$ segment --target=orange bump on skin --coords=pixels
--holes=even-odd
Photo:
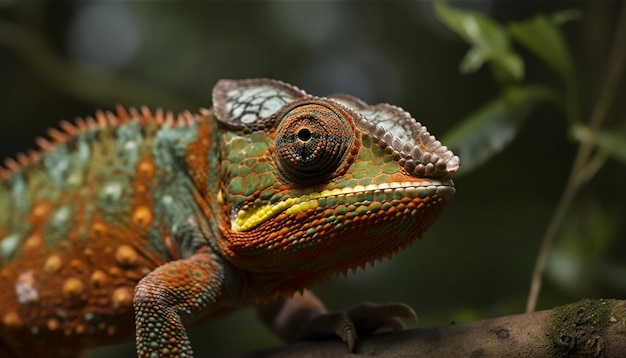
[[[122,275],[122,271],[119,268],[115,267],[111,267],[109,270],[109,275],[115,278],[116,277],[120,277]]]
[[[83,282],[76,278],[71,277],[73,278],[69,278],[64,282],[63,287],[63,293],[68,297],[75,297],[79,295],[83,292],[84,287]]]
[[[137,194],[142,194],[147,192],[148,190],[148,189],[145,185],[141,184],[136,184],[134,189]]]
[[[139,174],[140,174],[147,177],[152,177],[154,174],[155,167],[151,160],[147,159],[144,159],[139,162],[138,166],[138,170]]]
[[[135,249],[127,245],[120,245],[116,251],[115,258],[118,263],[123,266],[132,266],[137,263],[138,255]]]
[[[43,242],[43,238],[38,234],[36,233],[28,237],[24,243],[24,249],[33,249],[41,247],[41,246]]]
[[[105,234],[107,230],[106,225],[103,225],[105,224],[98,222],[96,222],[92,224],[92,230],[96,236],[100,236]]]
[[[23,323],[18,314],[14,311],[10,311],[4,316],[2,321],[4,326],[8,327],[9,328],[17,328],[22,327]]]
[[[107,334],[110,334],[108,335],[113,336],[116,332],[116,327],[114,326],[108,326],[107,329]]]
[[[132,219],[133,223],[137,225],[142,227],[146,227],[150,225],[152,221],[152,213],[150,209],[146,206],[138,206],[134,211],[132,215]]]
[[[132,306],[133,298],[133,294],[130,289],[126,288],[117,288],[112,295],[112,303],[114,308],[126,308]]]
[[[47,322],[47,326],[50,331],[54,331],[58,329],[60,327],[60,323],[55,319],[49,319]]]
[[[62,266],[62,262],[61,258],[57,255],[51,255],[51,256],[47,258],[44,264],[44,271],[48,273],[54,273],[58,271],[61,267]]]
[[[99,270],[95,270],[92,274],[90,279],[93,285],[97,287],[102,287],[105,283],[107,279],[106,275],[103,271]]]
[[[31,218],[33,221],[39,219],[46,217],[47,217],[50,211],[51,207],[49,204],[45,203],[41,203],[37,205],[31,210]]]
[[[72,259],[70,262],[70,266],[75,270],[81,272],[83,272],[85,269],[85,265],[83,261],[78,259]]]

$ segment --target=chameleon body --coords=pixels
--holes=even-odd
[[[73,357],[86,348],[127,339],[135,335],[139,357],[191,357],[193,353],[183,324],[221,315],[247,305],[258,305],[260,317],[287,340],[295,340],[328,333],[338,334],[353,350],[357,332],[372,331],[382,326],[403,327],[399,319],[415,317],[413,311],[403,304],[362,305],[346,312],[330,313],[306,287],[391,255],[420,236],[434,222],[455,190],[450,177],[458,171],[459,159],[402,109],[385,103],[372,106],[346,94],[316,98],[287,83],[268,79],[219,81],[213,91],[213,108],[195,115],[118,109],[116,113],[98,112],[96,117],[61,123],[61,130],[50,130],[50,139],[38,139],[39,150],[8,160],[0,175],[0,357]]]

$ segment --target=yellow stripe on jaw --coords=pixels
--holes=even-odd
[[[246,231],[251,229],[270,218],[282,212],[289,214],[294,214],[305,210],[312,209],[317,207],[317,201],[312,200],[321,196],[320,193],[313,193],[296,198],[291,198],[274,204],[270,204],[239,211],[236,219],[231,221],[231,229],[236,232]]]
[[[268,204],[239,211],[236,218],[231,221],[231,229],[236,232],[242,232],[250,230],[282,212],[286,214],[291,215],[311,209],[317,208],[319,204],[318,199],[322,198],[362,192],[372,192],[378,190],[382,190],[404,188],[425,188],[433,186],[438,187],[449,185],[435,180],[426,180],[418,182],[408,182],[381,184],[377,185],[373,184],[365,186],[358,185],[354,187],[348,187],[340,189],[324,190],[318,193],[312,193],[295,198],[291,198],[272,204]]]

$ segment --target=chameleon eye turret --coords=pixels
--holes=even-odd
[[[348,158],[354,156],[356,138],[352,115],[348,111],[337,104],[327,100],[307,100],[296,101],[278,113],[275,145],[276,163],[281,173],[286,179],[296,183],[309,183],[322,182],[338,175],[353,158]]]
[[[48,357],[75,357],[86,348],[135,338],[139,357],[193,357],[193,351],[183,322],[198,321],[255,304],[261,318],[285,340],[309,339],[312,335],[338,334],[353,351],[360,327],[370,331],[388,323],[397,329],[401,319],[416,319],[414,311],[405,304],[363,305],[342,314],[327,315],[325,307],[308,288],[352,269],[382,260],[415,241],[434,223],[455,192],[452,176],[459,170],[459,159],[404,110],[388,104],[370,105],[348,95],[316,97],[286,83],[270,79],[220,80],[213,89],[213,109],[205,109],[196,114],[118,108],[116,112],[97,112],[94,118],[79,119],[73,124],[63,122],[60,130],[50,130],[49,139],[38,139],[39,150],[17,155],[0,168],[0,355],[4,358]]]

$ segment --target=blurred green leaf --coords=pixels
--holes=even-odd
[[[472,46],[467,52],[459,65],[459,69],[462,74],[467,74],[475,72],[479,70],[485,62],[486,58],[485,54],[478,48]]]
[[[439,21],[465,40],[472,46],[465,56],[460,65],[460,72],[467,73],[477,71],[483,63],[488,61],[498,68],[496,77],[501,81],[508,82],[510,78],[519,81],[524,77],[524,65],[522,59],[511,50],[510,43],[506,30],[499,24],[484,14],[460,10],[449,6],[442,2],[436,2],[435,7],[435,13]]]
[[[574,138],[582,142],[591,142],[600,149],[612,157],[626,164],[626,133],[623,131],[615,131],[599,130],[594,136],[587,126],[581,125],[575,125],[571,127],[571,132]]]
[[[530,19],[523,21],[510,23],[507,27],[511,36],[544,61],[561,75],[569,84],[574,80],[572,60],[567,46],[557,25],[546,16],[542,14],[539,14]]]
[[[465,119],[442,137],[442,142],[447,144],[462,160],[461,172],[466,173],[477,167],[506,147],[514,138],[522,124],[536,104],[548,100],[556,100],[557,94],[549,88],[537,86],[527,86],[523,87],[512,87],[504,91],[500,96],[488,103]]]
[[[499,60],[496,62],[492,62],[492,67],[491,65],[493,75],[500,84],[507,85],[513,82],[516,82],[522,79],[524,70],[524,63],[521,57],[512,52],[507,53],[503,53],[499,56]]]
[[[607,253],[614,249],[623,218],[616,210],[611,210],[594,198],[584,204],[573,207],[551,253],[546,272],[549,278],[560,287],[580,295],[584,295],[594,286],[607,279],[606,271],[610,263],[607,259]]]
[[[563,25],[568,22],[575,20],[579,20],[582,16],[580,10],[576,9],[568,9],[566,10],[562,10],[555,13],[550,16],[552,22],[559,26]]]

